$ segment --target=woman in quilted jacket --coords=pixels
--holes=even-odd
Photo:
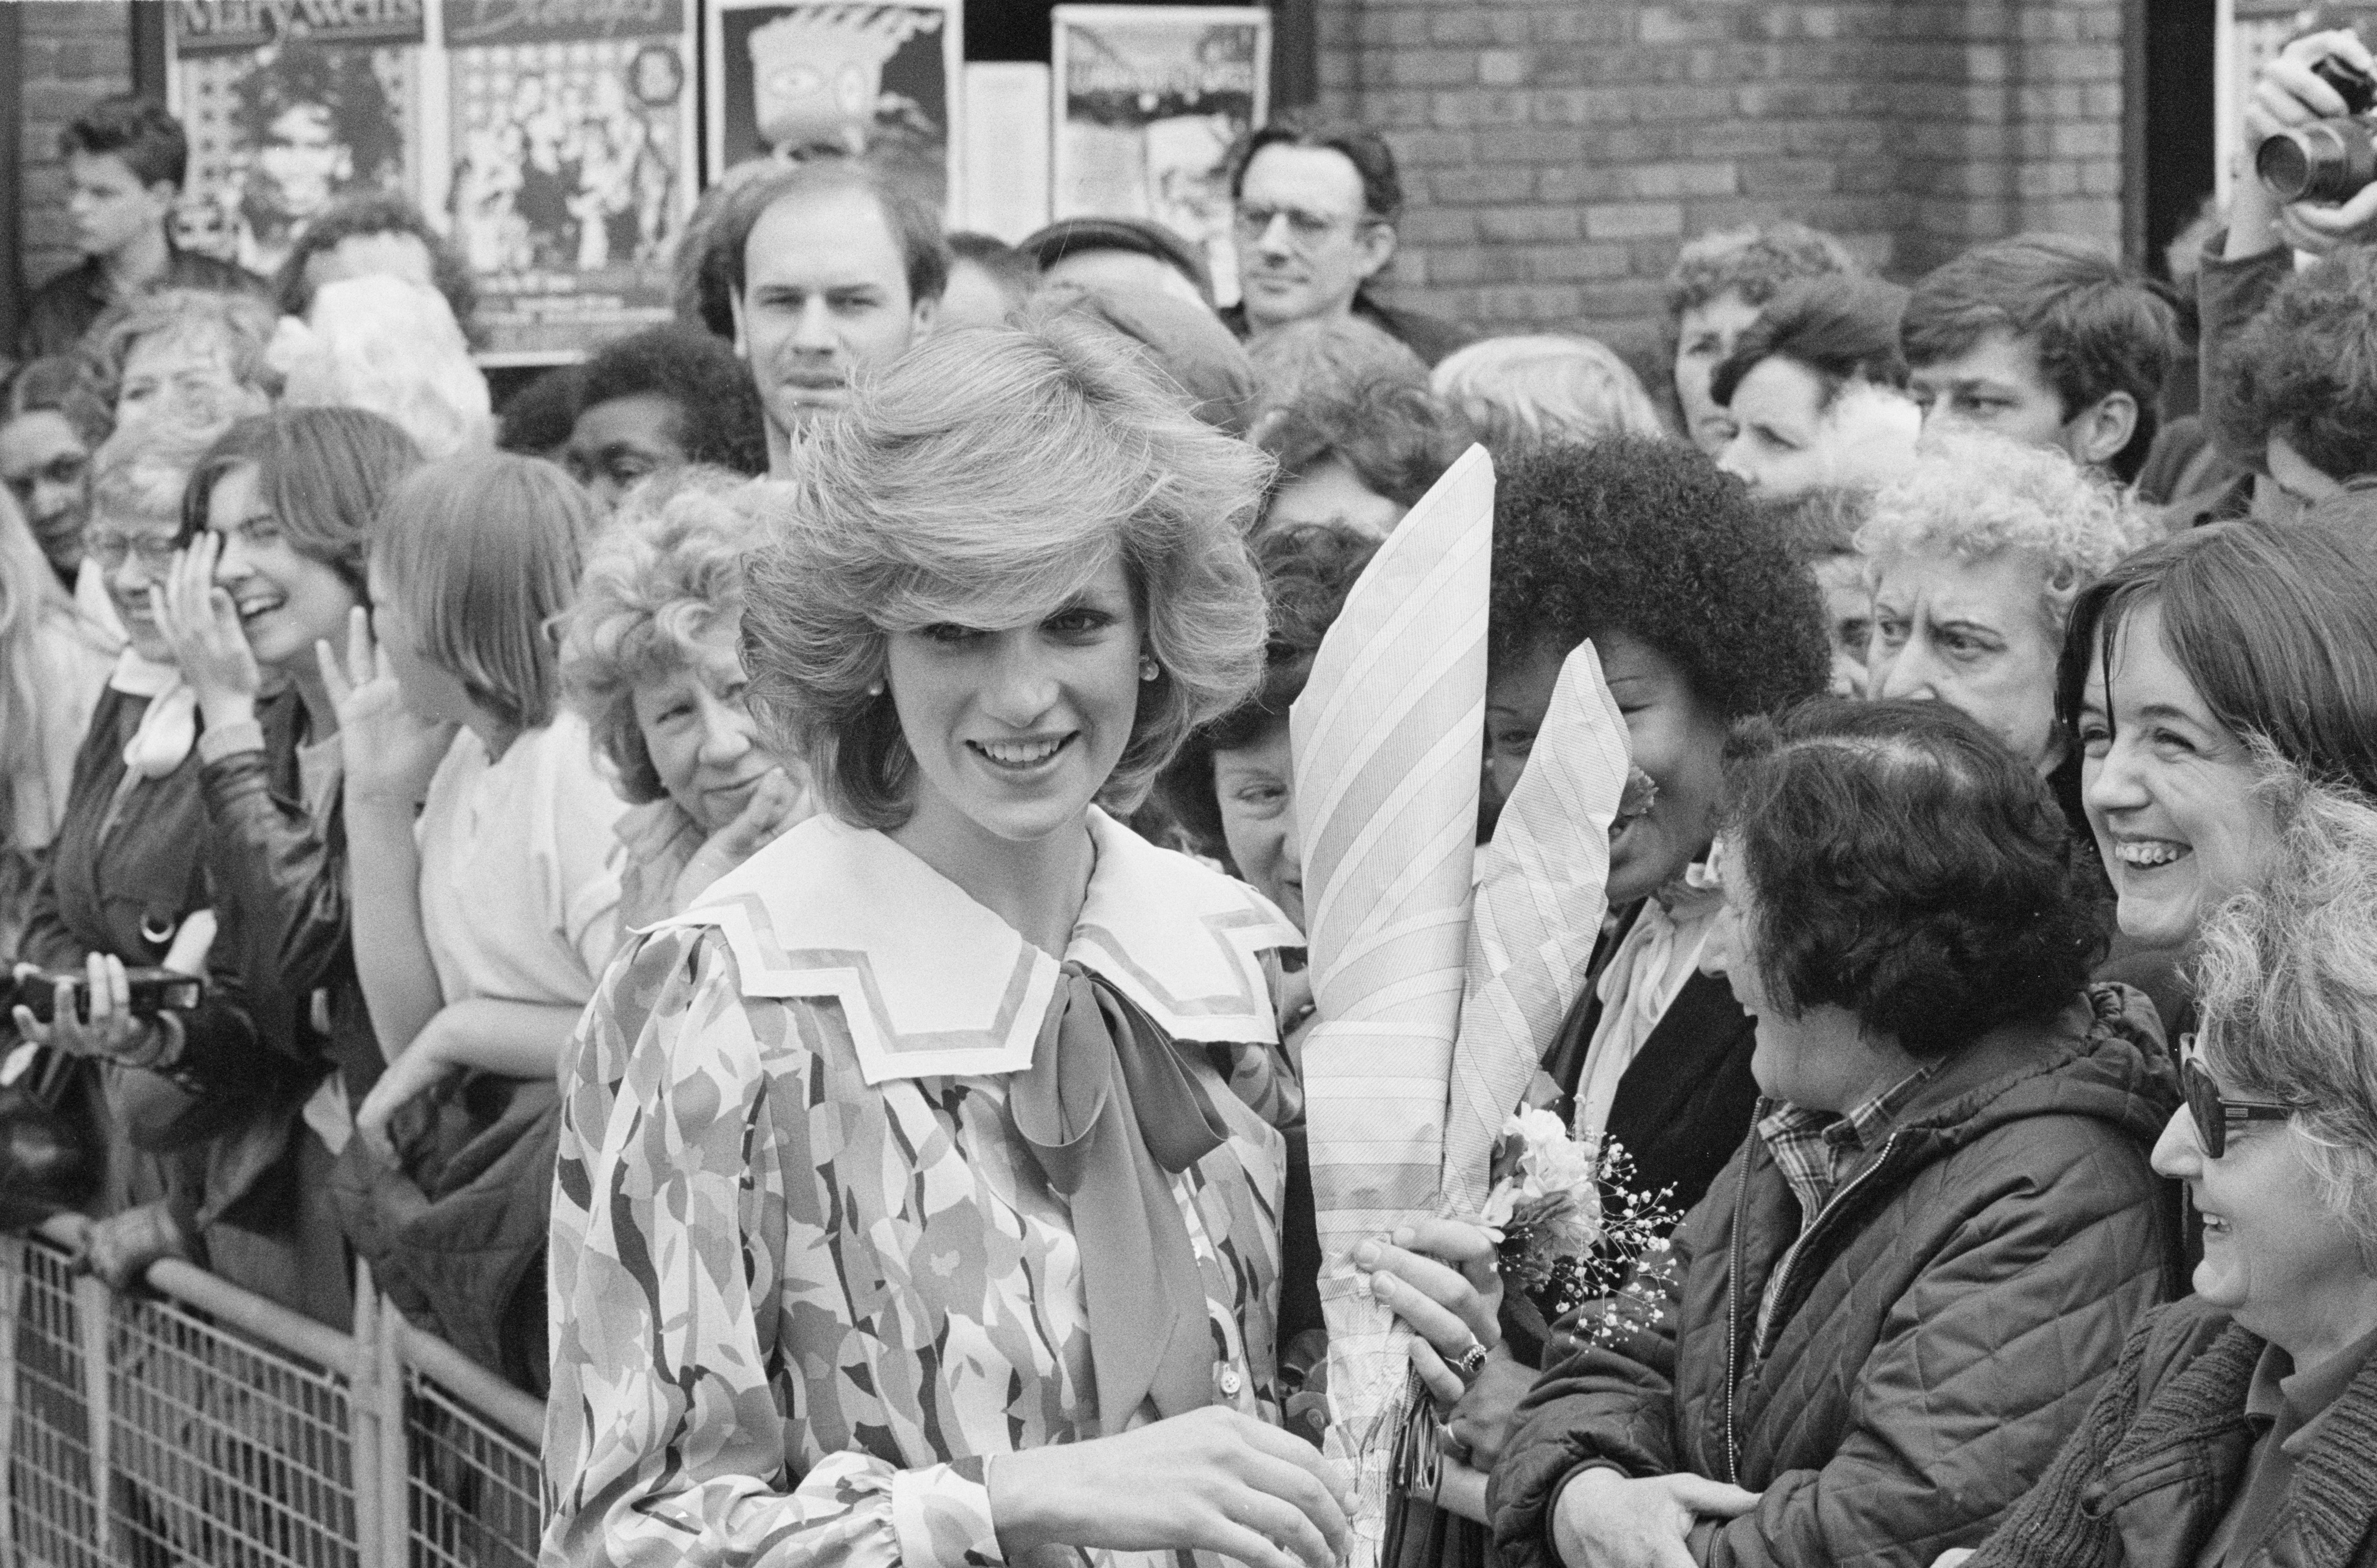
[[[2143,995],[2086,983],[2103,929],[2096,891],[2049,790],[2026,763],[1948,704],[1824,702],[1738,728],[1729,748],[1722,873],[1726,909],[1708,955],[1757,1024],[1752,1069],[1762,1093],[1751,1134],[1675,1235],[1670,1265],[1629,1289],[1656,1314],[1589,1308],[1565,1324],[1572,1350],[1549,1363],[1490,1482],[1489,1510],[1505,1564],[1578,1567],[1926,1564],[1944,1548],[1974,1543],[2047,1467],[2140,1317],[2171,1291],[2177,1217],[2147,1152],[2178,1099],[2177,1077]]]
[[[2377,806],[2348,788],[2310,789],[2289,779],[2272,791],[2284,827],[2263,883],[2210,917],[2200,939],[2201,1032],[2185,1053],[2186,1108],[2173,1115],[2155,1152],[2156,1170],[2184,1182],[2204,1222],[2204,1258],[2193,1272],[2196,1294],[2150,1315],[2049,1472],[1984,1545],[1971,1568],[2157,1568],[2259,1562],[2318,1568],[2377,1562],[2377,1063],[2365,1044],[2377,1028]]]

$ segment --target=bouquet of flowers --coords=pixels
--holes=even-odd
[[[1606,1343],[1633,1321],[1620,1302],[1652,1306],[1664,1287],[1668,1232],[1678,1219],[1668,1187],[1651,1194],[1636,1187],[1632,1158],[1617,1140],[1577,1140],[1555,1111],[1523,1107],[1506,1119],[1493,1161],[1496,1176],[1479,1220],[1498,1240],[1500,1270],[1506,1282],[1540,1304],[1547,1322],[1556,1321],[1592,1301],[1607,1297],[1609,1308],[1574,1325],[1578,1335]]]

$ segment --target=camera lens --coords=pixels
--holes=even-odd
[[[2284,201],[2343,202],[2377,179],[2377,146],[2369,125],[2352,119],[2323,120],[2276,133],[2262,142],[2255,151],[2255,172],[2266,189]]]

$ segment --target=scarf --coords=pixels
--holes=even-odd
[[[1724,900],[1723,888],[1696,862],[1658,888],[1645,903],[1600,977],[1595,992],[1600,1009],[1578,1080],[1572,1131],[1578,1140],[1597,1143],[1603,1134],[1622,1077],[1696,968]]]
[[[1008,1116],[1053,1187],[1069,1201],[1083,1275],[1101,1429],[1108,1435],[1120,1432],[1150,1396],[1165,1418],[1202,1407],[1211,1401],[1213,1351],[1205,1315],[1206,1291],[1170,1179],[1223,1144],[1227,1127],[1200,1087],[1186,1073],[1174,1043],[1163,1030],[1103,979],[1077,963],[1066,963],[1029,1067],[1009,1080]]]
[[[108,683],[113,690],[150,699],[122,755],[131,777],[151,780],[167,777],[182,765],[196,741],[197,699],[174,665],[151,661],[128,647],[121,656]]]

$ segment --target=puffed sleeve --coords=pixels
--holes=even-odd
[[[797,1319],[832,1286],[830,1238],[795,1222],[785,1183],[833,1157],[808,1147],[806,1109],[817,1064],[787,1004],[742,999],[734,961],[723,938],[699,929],[668,928],[647,936],[608,971],[580,1027],[567,1075],[550,1261],[553,1383],[544,1450],[555,1506],[542,1561],[579,1567],[962,1568],[1000,1562],[983,1460],[902,1468],[876,1455],[845,1450],[796,1475],[791,1439],[799,1427]]]

